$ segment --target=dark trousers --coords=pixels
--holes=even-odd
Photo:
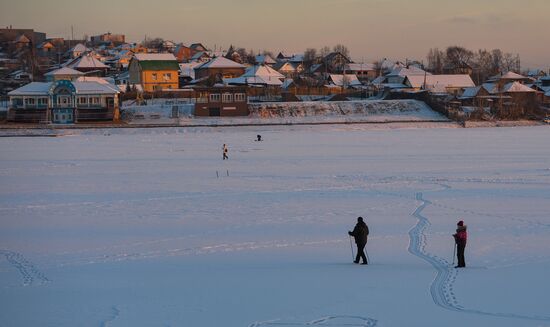
[[[457,252],[458,266],[461,267],[465,267],[465,259],[464,255],[466,244],[457,244]]]
[[[365,254],[364,249],[366,245],[366,243],[358,243],[357,246],[357,253],[355,261],[357,264],[361,258],[363,261],[363,263],[367,263],[367,259]]]

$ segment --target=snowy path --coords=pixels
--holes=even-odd
[[[7,261],[20,273],[22,280],[22,286],[38,286],[50,282],[50,281],[33,263],[29,261],[20,253],[14,252],[12,251],[0,250],[0,255],[4,255]]]
[[[550,321],[550,316],[532,316],[510,313],[496,313],[473,309],[466,308],[458,302],[453,287],[458,275],[458,270],[453,267],[447,260],[431,254],[426,251],[427,240],[426,229],[430,226],[430,222],[426,217],[422,215],[422,211],[428,206],[433,204],[428,200],[426,200],[421,192],[416,194],[416,200],[422,202],[411,215],[418,219],[417,223],[409,232],[410,241],[408,251],[412,254],[424,260],[433,266],[436,271],[436,275],[430,287],[430,294],[435,304],[445,309],[459,312],[498,317],[521,319],[525,320]]]
[[[363,317],[357,316],[329,316],[305,323],[289,322],[273,321],[252,323],[249,327],[253,327],[276,326],[282,327],[289,326],[287,327],[298,326],[321,326],[344,327],[373,327],[377,326],[378,321],[374,319],[370,318]]]

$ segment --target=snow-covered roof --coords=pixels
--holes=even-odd
[[[83,52],[90,51],[90,49],[86,47],[86,46],[81,43],[79,43],[73,47],[70,51],[73,52]]]
[[[336,86],[342,87],[345,86],[361,86],[362,84],[358,79],[356,75],[354,74],[330,74],[330,79],[332,83]]]
[[[259,76],[263,76],[275,78],[284,78],[284,75],[283,75],[274,69],[266,65],[256,65],[254,66],[248,67],[243,75],[244,76],[248,77]]]
[[[255,58],[256,63],[261,64],[275,64],[276,62],[271,56],[267,55],[256,55]]]
[[[500,79],[508,79],[515,80],[526,79],[526,77],[524,76],[510,71],[505,74],[501,76],[500,75]]]
[[[114,78],[110,77],[104,77],[86,76],[82,76],[76,79],[77,82],[96,82],[102,84],[108,84],[115,85],[115,82]]]
[[[297,62],[293,62],[287,61],[289,62],[281,62],[274,67],[276,70],[280,71],[289,72],[293,72],[297,71],[301,67],[301,63]]]
[[[504,86],[502,91],[505,93],[525,93],[536,92],[535,90],[524,85],[518,82],[513,82],[509,83]]]
[[[374,64],[364,63],[350,63],[345,65],[345,70],[350,71],[371,71],[375,70],[375,68]]]
[[[250,85],[263,85],[276,86],[280,86],[284,83],[280,79],[276,78],[272,78],[267,76],[254,76],[250,77],[240,76],[241,77],[233,78],[223,79],[226,84]]]
[[[62,68],[54,70],[44,74],[44,76],[82,76],[85,74],[81,72],[68,67],[62,67]]]
[[[87,82],[73,82],[76,89],[76,94],[114,94],[119,92],[118,87],[109,83],[103,84],[105,83],[100,83],[95,81]]]
[[[414,88],[420,88],[424,87],[429,90],[438,92],[443,91],[444,92],[446,88],[464,88],[475,87],[475,83],[474,83],[469,75],[465,74],[459,74],[455,75],[413,75],[407,76],[408,83],[404,83],[409,85]]]
[[[181,63],[179,64],[180,70],[180,75],[183,76],[188,76],[192,78],[193,80],[195,77],[195,75],[194,68],[202,64],[199,62],[191,62],[189,63]]]
[[[398,77],[417,76],[415,75],[421,76],[428,75],[432,75],[432,74],[412,65],[410,68],[401,67],[397,67],[392,70],[388,75],[385,76],[390,77],[394,77],[400,76]]]
[[[177,60],[173,54],[169,53],[136,53],[134,56],[137,60],[142,61],[175,61]]]
[[[493,76],[488,79],[489,82],[493,82],[501,80],[524,80],[528,79],[528,78],[522,75],[512,72],[508,72],[504,74],[498,74]]]
[[[32,82],[30,83],[25,85],[8,93],[9,96],[15,96],[36,95],[47,95],[50,87],[52,83],[50,82]]]
[[[119,92],[118,88],[114,85],[107,83],[100,83],[96,81],[76,81],[72,83],[76,90],[76,94],[115,94]],[[50,89],[54,82],[32,82],[8,93],[9,96],[20,96],[41,95],[48,96]]]
[[[481,86],[485,89],[491,94],[508,93],[527,93],[536,92],[535,90],[516,81],[505,84],[500,90],[497,83],[485,83]]]
[[[206,62],[199,66],[194,69],[215,68],[245,68],[245,66],[221,56],[220,57],[216,57],[207,62]]]
[[[84,54],[79,57],[78,57],[71,61],[66,64],[65,67],[74,68],[72,69],[85,68],[93,68],[104,69],[109,67],[103,63],[90,54]]]
[[[230,84],[249,84],[253,85],[255,84],[276,86],[280,86],[283,84],[282,80],[285,76],[270,67],[265,65],[256,65],[254,66],[248,67],[243,75],[236,78],[224,79],[224,82]]]

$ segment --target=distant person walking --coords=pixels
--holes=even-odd
[[[367,243],[369,233],[369,229],[365,222],[364,222],[362,217],[357,217],[357,223],[355,226],[353,231],[348,231],[349,235],[354,237],[357,248],[357,254],[354,263],[358,264],[361,258],[363,260],[362,264],[366,265],[368,264],[366,256],[364,250]]]
[[[462,268],[466,267],[464,254],[467,241],[467,227],[462,220],[457,223],[457,227],[456,232],[453,236],[455,240],[457,250],[457,254],[458,264],[455,268]]]
[[[228,149],[226,144],[223,144],[223,149],[222,147],[223,153],[223,160],[228,160]]]

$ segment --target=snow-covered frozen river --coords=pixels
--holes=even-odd
[[[327,126],[72,131],[64,137],[0,138],[0,326],[186,326],[191,327],[362,326],[550,326],[550,150],[549,126],[481,129],[325,125]],[[367,247],[371,262],[369,266],[353,265],[348,231],[354,227],[357,216],[364,216],[371,232]],[[467,223],[470,236],[466,250],[466,269],[453,269],[453,235],[458,219]],[[229,146],[229,160],[222,161],[222,144]],[[264,141],[255,143],[256,134],[261,134]]]

